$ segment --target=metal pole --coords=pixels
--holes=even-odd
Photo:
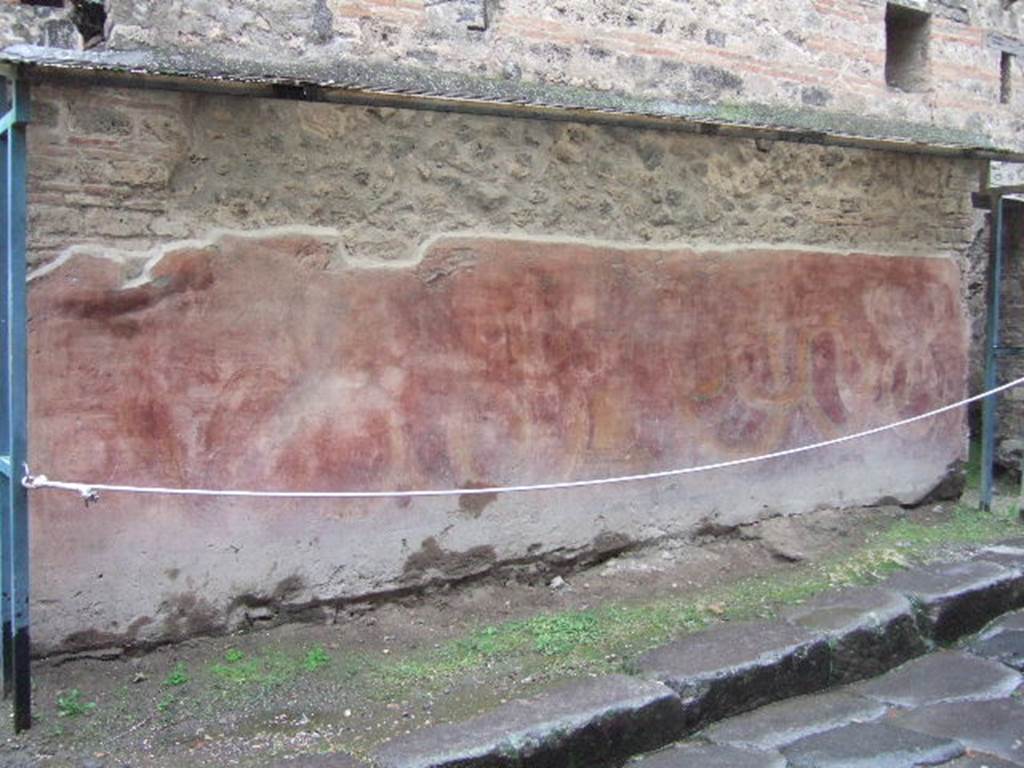
[[[8,149],[8,130],[0,134],[0,227],[0,270],[4,277],[0,281],[0,304],[4,308],[0,315],[0,408],[0,451],[6,456],[10,442],[9,422],[7,412],[9,379],[7,366],[8,328],[7,316],[8,296],[7,280],[9,257],[7,237],[8,227]],[[5,699],[13,692],[13,638],[11,582],[11,549],[9,507],[7,501],[10,494],[10,464],[6,462],[0,475],[0,589],[2,596],[0,603],[0,651],[2,671],[3,695]],[[0,93],[0,103],[6,108],[10,92],[7,79],[2,79]]]
[[[31,686],[29,618],[29,524],[27,491],[19,480],[27,457],[27,331],[26,284],[27,198],[27,132],[29,93],[27,82],[16,77],[13,82],[13,102],[14,120],[8,132],[7,147],[6,314],[7,318],[6,372],[8,379],[7,419],[9,434],[7,499],[10,548],[10,599],[13,641],[11,667],[13,676],[14,730],[20,732],[31,727]]]
[[[992,214],[993,219],[992,238],[988,268],[987,305],[987,321],[984,390],[995,388],[998,376],[998,362],[997,353],[1000,343],[1000,311],[1003,264],[1003,225],[1004,201],[1001,195],[993,199]],[[982,426],[981,486],[980,507],[984,512],[991,509],[993,490],[993,474],[996,431],[996,396],[990,396],[983,401]]]

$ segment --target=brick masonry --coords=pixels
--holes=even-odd
[[[350,258],[369,264],[408,259],[425,237],[449,231],[477,230],[651,244],[667,243],[796,244],[830,249],[925,255],[965,254],[973,236],[969,193],[978,187],[976,162],[785,144],[757,145],[753,142],[558,123],[158,92],[43,85],[34,90],[35,121],[31,131],[31,262],[47,262],[70,244],[96,240],[131,249],[204,234],[212,227],[246,229],[295,224],[339,227]]]
[[[906,0],[900,4],[931,13],[927,65],[922,86],[911,93],[886,85],[885,1],[881,0],[723,3],[711,0],[683,3],[661,0],[645,2],[502,0],[244,0],[234,3],[109,1],[106,47],[113,49],[177,49],[225,59],[250,59],[272,70],[274,61],[322,64],[344,59],[474,74],[533,83],[551,83],[701,103],[731,105],[739,116],[747,105],[758,104],[830,114],[843,113],[900,119],[987,134],[1000,143],[1020,147],[1024,79],[1019,64],[1024,58],[1024,29],[1019,6],[972,0]],[[6,5],[0,31],[3,42],[43,40],[37,12]],[[1008,104],[1000,103],[1002,53],[1017,55]],[[824,121],[842,128],[841,118],[823,117]]]

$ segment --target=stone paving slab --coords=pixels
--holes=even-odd
[[[341,753],[327,753],[329,754],[305,755],[288,759],[286,763],[282,761],[282,765],[288,768],[371,768],[371,766],[349,755]]]
[[[1024,697],[1024,676],[1000,661],[1019,666],[1024,632],[1024,609],[992,622],[965,646],[972,652],[941,651],[909,661],[877,678],[813,696],[828,686],[882,672],[931,646],[979,629],[1000,614],[1024,604],[1024,569],[1015,565],[1024,540],[978,552],[974,560],[934,566],[893,576],[882,586],[825,594],[787,612],[779,622],[725,623],[641,655],[631,666],[636,677],[617,675],[579,681],[458,724],[428,728],[383,744],[374,757],[378,768],[612,768],[633,755],[653,751],[711,724],[701,740],[664,749],[628,764],[645,768],[684,766],[743,768],[893,768],[943,764],[961,768],[1021,766],[1016,750],[1024,739],[1015,732],[1024,703],[1008,698],[1017,690]],[[361,768],[363,764],[338,755],[314,764]],[[912,708],[912,712],[888,712],[890,706]],[[964,744],[979,752],[964,754]]]
[[[948,763],[943,764],[942,768],[1016,768],[1018,767],[1014,764],[991,755],[980,753],[962,757]]]
[[[919,629],[913,607],[906,597],[893,591],[877,588],[861,588],[823,594],[783,614],[784,619],[827,637],[832,651],[832,683],[845,683],[875,676],[926,652],[927,644]]]
[[[643,655],[633,664],[636,673],[662,682],[680,695],[685,712],[685,722],[688,730],[733,714],[738,714],[774,701],[820,690],[827,686],[829,674],[829,647],[824,637],[803,629],[780,622],[725,624],[684,638]]]
[[[855,722],[868,722],[882,717],[888,709],[885,704],[843,691],[834,691],[794,699],[769,705],[753,712],[716,723],[704,732],[704,736],[712,742],[746,748],[767,750],[776,749],[803,738]]]
[[[386,743],[375,755],[375,761],[383,768],[553,768],[572,765],[601,766],[618,764],[632,755],[659,748],[682,736],[683,714],[678,696],[662,684],[619,675],[584,680],[516,702],[461,723],[424,729]]]
[[[983,637],[989,637],[1000,632],[1007,631],[1024,631],[1024,610],[1019,610],[1007,614],[995,620],[985,627],[979,635]]]
[[[979,638],[971,642],[967,647],[972,654],[1000,663],[1013,668],[1020,672],[1024,672],[1024,629],[1014,631],[1003,631],[985,638]]]
[[[1024,766],[1024,703],[1008,698],[988,701],[938,704],[895,715],[892,722],[900,727],[936,736],[954,738],[969,749],[998,756],[1015,765]]]
[[[964,754],[964,748],[952,739],[940,738],[879,723],[861,724],[857,723],[800,740],[782,750],[790,768],[913,768],[920,765],[938,765]]]
[[[1012,570],[1024,573],[1024,539],[1015,539],[986,547],[976,553],[973,559],[992,562]]]
[[[950,642],[980,629],[992,619],[1007,611],[1024,606],[1024,574],[987,561],[965,561],[932,566],[898,573],[883,582],[882,586],[905,595],[918,607],[922,630],[939,642]]]
[[[786,768],[786,760],[777,752],[745,750],[729,746],[709,745],[682,745],[650,754],[627,764],[627,768]]]
[[[941,651],[910,662],[878,678],[851,686],[850,691],[890,704],[905,707],[918,707],[938,703],[967,700],[972,701],[1002,698],[1010,695],[1022,682],[1021,674],[1000,664],[964,653],[952,651]]]

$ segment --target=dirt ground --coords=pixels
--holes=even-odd
[[[562,677],[615,669],[634,648],[635,636],[617,644],[594,645],[596,657],[579,652],[589,638],[595,609],[658,620],[659,601],[719,594],[722,589],[750,578],[777,579],[858,550],[877,532],[898,524],[941,525],[955,515],[955,505],[945,502],[907,511],[898,507],[818,512],[714,533],[694,542],[664,542],[573,572],[544,571],[534,566],[523,571],[376,606],[358,614],[339,615],[333,624],[294,624],[214,638],[199,638],[139,655],[112,652],[104,658],[40,659],[34,668],[35,727],[16,738],[6,723],[0,744],[0,766],[241,766],[301,764],[303,756],[332,750],[364,754],[389,736],[431,723],[460,718],[539,689]],[[533,645],[513,645],[528,620]],[[1012,522],[1005,535],[1021,535]],[[705,609],[715,615],[720,611],[712,601]]]

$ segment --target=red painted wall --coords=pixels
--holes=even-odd
[[[228,237],[169,250],[133,283],[131,262],[80,253],[34,281],[31,289],[32,469],[62,479],[160,485],[309,490],[388,489],[527,483],[651,471],[761,453],[846,434],[917,413],[964,396],[968,344],[957,267],[947,259],[753,249],[700,252],[459,236],[435,241],[416,264],[384,268],[346,267],[335,259],[337,240],[330,235],[278,234]],[[49,492],[34,493],[34,546],[42,590],[68,599],[67,566],[95,586],[95,571],[109,565],[107,609],[73,618],[46,615],[53,644],[96,644],[122,636],[159,636],[222,625],[242,591],[271,593],[279,578],[296,578],[302,602],[372,592],[408,582],[409,551],[453,521],[468,531],[459,548],[490,546],[487,562],[524,554],[532,547],[577,546],[603,529],[640,539],[654,522],[677,531],[712,516],[752,519],[768,508],[788,510],[924,494],[963,453],[963,416],[953,414],[814,457],[799,457],[678,485],[500,500],[465,496],[457,510],[425,502],[256,504],[108,496],[86,511],[78,499]],[[266,552],[276,567],[255,573],[251,561],[223,559],[203,548],[220,537]],[[331,583],[312,572],[353,560],[353,547],[376,559],[371,573]],[[199,598],[201,625],[182,625],[180,599]],[[317,532],[318,542],[297,549],[277,546],[298,530]],[[516,523],[518,515],[550,516],[544,528]],[[616,512],[617,497],[634,505]]]

